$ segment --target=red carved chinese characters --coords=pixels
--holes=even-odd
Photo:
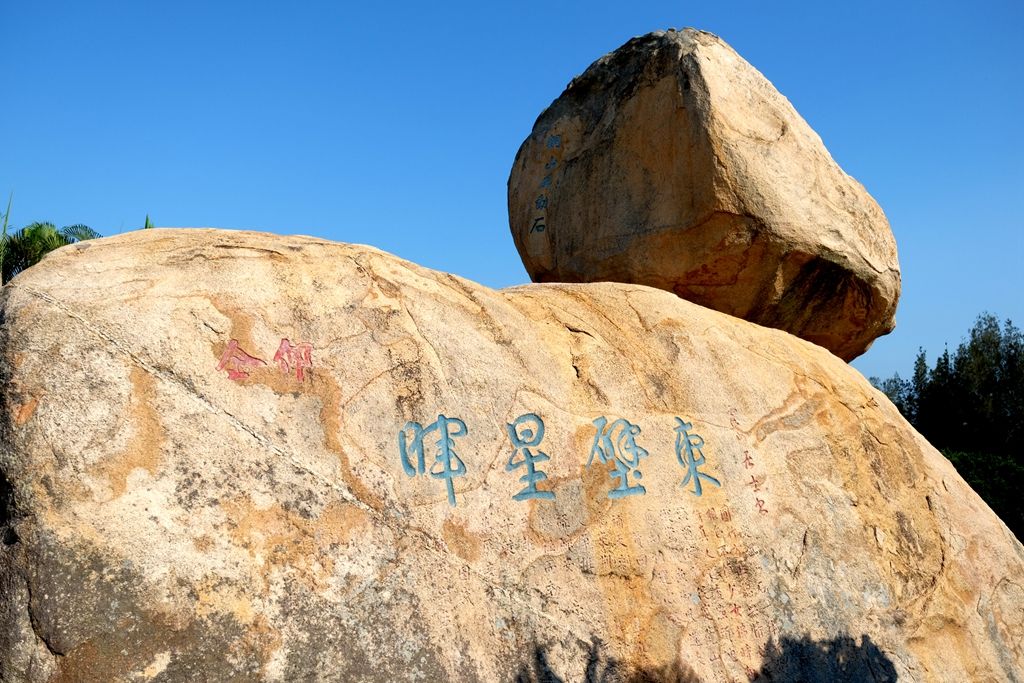
[[[743,461],[744,465],[747,469],[751,469],[755,466],[753,461],[750,455],[748,450],[744,454],[744,459]]]
[[[304,380],[304,368],[311,368],[313,346],[308,343],[301,343],[294,345],[285,337],[281,342],[273,360],[277,363],[283,374],[289,374],[294,370],[296,377],[300,382]]]
[[[767,474],[763,474],[759,477],[751,473],[750,480],[746,485],[751,486],[753,490],[756,505],[756,509],[759,514],[768,515],[769,512],[766,506],[766,501],[760,498],[757,494],[760,493],[766,484]],[[748,451],[744,451],[743,466],[748,469],[756,468],[756,464]]]
[[[228,343],[218,365],[218,371],[227,369],[229,379],[240,380],[248,378],[250,371],[254,368],[266,365],[265,361],[250,355],[240,348],[237,340],[231,339]]]

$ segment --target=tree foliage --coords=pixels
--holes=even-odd
[[[978,317],[968,335],[952,354],[947,347],[930,368],[923,349],[918,352],[911,380],[902,379],[898,374],[883,381],[872,378],[872,383],[885,393],[914,427],[949,458],[961,475],[1019,538],[1024,538],[1024,507],[1018,504],[1019,491],[1024,490],[1024,467],[1019,456],[1024,450],[1024,335],[1009,319],[1001,325],[995,316],[985,313]]]
[[[4,229],[0,237],[0,282],[5,283],[24,270],[39,262],[49,252],[60,247],[80,241],[101,237],[98,233],[87,226],[79,224],[57,228],[50,222],[36,222],[10,233],[6,231],[6,214],[3,225]]]

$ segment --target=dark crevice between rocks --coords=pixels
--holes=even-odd
[[[17,534],[13,526],[13,522],[15,515],[14,490],[12,485],[5,472],[0,471],[0,543],[5,546],[10,546],[16,544],[19,539]]]
[[[40,624],[33,610],[32,589],[31,581],[26,576],[24,578],[28,599],[28,603],[26,609],[33,632],[39,642],[43,643],[50,655],[56,658],[62,657],[64,653],[57,650],[50,641],[44,634],[44,630]]]
[[[772,638],[765,644],[763,663],[760,671],[748,671],[749,680],[755,683],[895,683],[898,679],[892,660],[865,634],[858,641],[849,635],[841,634],[831,639],[814,640],[807,636],[796,638],[784,636],[777,642]],[[607,654],[605,646],[599,638],[593,637],[587,653],[587,663],[583,679],[584,683],[700,683],[700,679],[688,664],[681,662],[658,666],[638,667],[627,664]],[[535,643],[529,662],[523,663],[513,680],[517,683],[570,683],[555,670],[549,660],[547,647]]]
[[[13,418],[9,393],[11,385],[11,370],[6,360],[6,351],[9,340],[9,331],[6,325],[7,312],[4,303],[0,303],[0,450],[9,451],[12,443],[11,422]],[[15,504],[14,487],[6,471],[0,468],[0,545],[11,546],[17,543],[19,539],[13,527],[15,516]]]
[[[869,284],[841,265],[823,257],[803,254],[788,254],[787,259],[800,264],[798,272],[785,284],[785,290],[777,303],[760,310],[750,320],[766,326],[786,329],[804,339],[833,350],[834,354],[848,361],[863,353],[865,344],[849,323],[844,327],[834,325],[836,316],[854,306],[861,310],[860,319],[870,321],[881,315],[886,304]],[[893,330],[892,323],[877,328],[875,336],[887,334]]]
[[[594,338],[594,335],[587,331],[564,323],[563,324],[567,330],[574,333],[581,334]]]

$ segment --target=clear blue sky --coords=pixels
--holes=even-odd
[[[841,166],[864,184],[887,213],[899,244],[904,286],[896,330],[853,364],[867,375],[907,374],[919,345],[935,356],[947,342],[954,347],[982,309],[1024,324],[1024,4],[1017,0],[963,3],[606,2],[343,3],[339,2],[0,2],[0,195],[14,191],[13,222],[84,223],[107,235],[140,227],[147,212],[159,226],[210,226],[305,234],[373,245],[425,265],[498,287],[527,281],[507,227],[506,182],[515,152],[543,108],[590,62],[636,35],[663,28],[693,26],[717,33],[771,80],[816,130]]]

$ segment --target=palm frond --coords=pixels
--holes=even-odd
[[[3,227],[4,232],[0,246],[0,280],[5,283],[24,270],[38,263],[51,251],[76,242],[97,238],[102,236],[87,226],[80,224],[66,226],[58,230],[52,222],[35,222],[11,233],[6,232],[6,215]]]
[[[8,230],[8,224],[10,211],[13,199],[13,191],[9,196],[9,200],[6,211],[3,215],[2,234],[5,238]]]
[[[9,200],[6,211],[3,215],[2,232],[0,232],[0,286],[7,281],[4,275],[4,264],[6,257],[8,238],[8,226],[10,211],[13,199],[13,192],[9,195]]]
[[[56,226],[50,222],[38,222],[38,221],[29,224],[20,229],[18,232],[34,232],[44,230],[56,230]]]
[[[64,246],[68,243],[64,237],[57,229],[54,224],[47,222],[34,222],[15,233],[15,237],[23,242],[33,250],[45,252]]]
[[[100,234],[87,226],[82,224],[76,224],[61,228],[60,233],[67,241],[68,243],[72,243],[85,240],[100,238]]]
[[[5,283],[19,273],[37,263],[48,253],[53,250],[68,244],[68,240],[50,222],[34,222],[12,233],[7,236],[4,261],[2,265],[2,276]]]

